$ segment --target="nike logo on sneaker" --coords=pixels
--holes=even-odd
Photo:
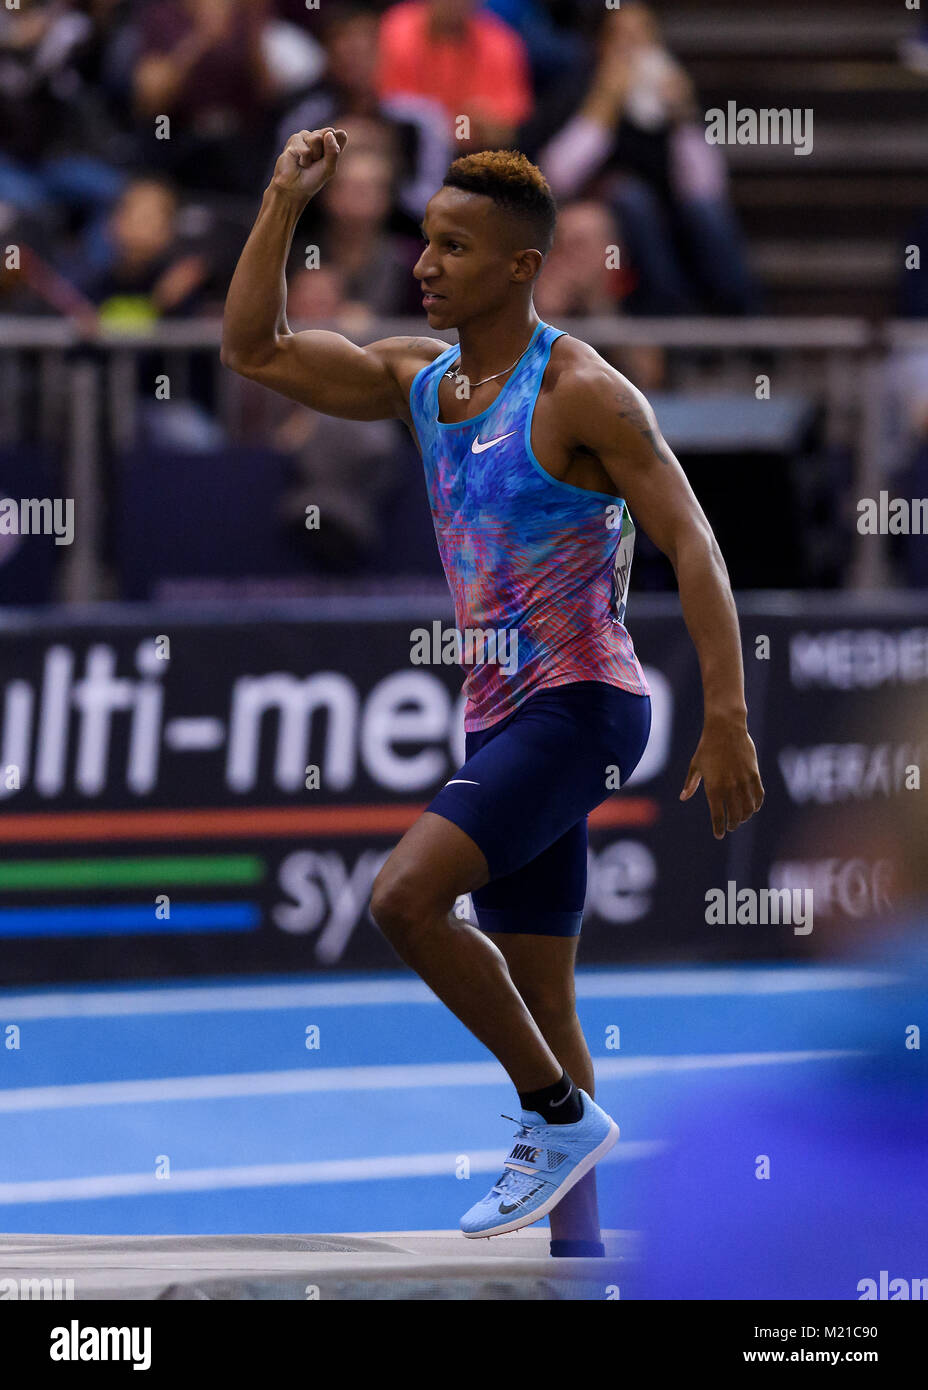
[[[539,1191],[541,1190],[544,1184],[540,1183],[513,1204],[500,1204],[498,1209],[500,1214],[507,1215],[515,1211]]]
[[[508,433],[508,434],[480,444],[479,437],[479,433],[472,443],[471,450],[473,453],[478,454],[498,443],[515,434],[515,430]]]
[[[537,1163],[541,1149],[523,1144],[516,1144],[513,1148],[509,1156],[510,1160],[527,1163]]]
[[[473,781],[469,779],[453,779],[445,784],[447,786],[458,784],[479,785],[479,782]]]

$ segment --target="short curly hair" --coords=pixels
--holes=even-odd
[[[532,248],[547,256],[553,243],[558,208],[549,185],[541,170],[519,151],[511,150],[488,150],[464,155],[454,160],[443,180],[443,187],[451,187],[490,197],[503,212],[522,223]]]

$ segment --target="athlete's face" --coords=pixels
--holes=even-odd
[[[423,303],[430,325],[437,328],[453,328],[505,302],[512,285],[532,278],[532,266],[522,264],[518,253],[511,246],[511,227],[489,197],[443,186],[429,201],[422,225],[424,247],[413,273],[420,282],[423,293]]]

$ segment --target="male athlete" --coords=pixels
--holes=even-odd
[[[409,427],[422,455],[439,548],[455,604],[458,633],[505,633],[508,660],[471,663],[465,684],[466,761],[400,841],[373,885],[371,915],[395,950],[503,1065],[522,1102],[520,1130],[498,1183],[461,1220],[465,1236],[493,1236],[551,1216],[552,1255],[603,1255],[592,1169],[618,1139],[617,1124],[593,1101],[593,1066],[574,1008],[574,962],[586,889],[587,814],[631,775],[646,746],[651,720],[649,690],[623,623],[634,515],[674,566],[685,621],[699,656],[705,722],[680,798],[687,800],[703,781],[716,839],[745,822],[764,801],[755,750],[747,729],[739,627],[727,569],[704,514],[642,395],[589,346],[543,323],[533,308],[533,287],[552,243],[557,211],[543,174],[517,151],[486,151],[457,158],[427,207],[417,276],[430,326],[459,333],[457,347],[432,338],[393,337],[361,347],[330,331],[290,332],[285,315],[285,266],[295,226],[309,199],[334,176],[347,133],[327,128],[293,135],[281,155],[230,286],[225,312],[222,362],[233,370],[322,413],[358,420],[399,418]],[[455,917],[455,902],[471,893],[481,929]]]

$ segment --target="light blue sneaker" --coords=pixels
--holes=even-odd
[[[584,1112],[580,1120],[571,1124],[549,1125],[535,1112],[523,1111],[516,1141],[504,1165],[505,1171],[489,1193],[461,1218],[461,1230],[466,1237],[477,1238],[502,1234],[536,1222],[546,1215],[561,1199],[615,1144],[619,1137],[619,1126],[584,1091],[579,1091]]]

